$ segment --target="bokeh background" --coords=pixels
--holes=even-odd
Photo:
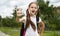
[[[41,17],[45,24],[45,31],[43,32],[43,36],[60,36],[60,0],[0,0],[0,31],[4,32],[4,33],[9,35],[12,36],[20,36],[20,29],[22,24],[23,23],[19,22],[20,23],[16,22],[15,18],[16,20],[16,9],[18,8],[22,8],[22,12],[25,14],[26,14],[26,10],[29,4],[29,3],[34,2],[38,2],[39,8],[41,10],[40,14],[41,13],[40,17]]]

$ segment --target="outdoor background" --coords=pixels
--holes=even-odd
[[[40,17],[41,17],[45,24],[45,31],[43,32],[43,36],[60,36],[60,0],[0,0],[0,31],[11,36],[20,36],[20,29],[22,24],[23,23],[19,22],[20,23],[16,22],[15,18],[16,20],[16,9],[18,8],[22,8],[23,9],[23,13],[26,14],[26,10],[28,6],[28,4],[35,1],[38,2],[39,8],[41,10],[40,14],[41,13]]]

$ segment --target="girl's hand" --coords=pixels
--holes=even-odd
[[[16,21],[19,22],[23,22],[24,20],[23,16],[26,15],[22,13],[22,9],[20,8],[19,7],[16,11]],[[21,17],[23,18],[20,18]]]
[[[24,15],[22,13],[22,9],[17,9],[16,14],[18,17]]]

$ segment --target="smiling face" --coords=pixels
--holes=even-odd
[[[36,11],[37,13],[38,7],[36,3],[32,3],[29,7],[28,10],[30,15],[35,15]]]

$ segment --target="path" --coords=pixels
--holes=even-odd
[[[6,34],[0,31],[0,36],[10,36]]]

